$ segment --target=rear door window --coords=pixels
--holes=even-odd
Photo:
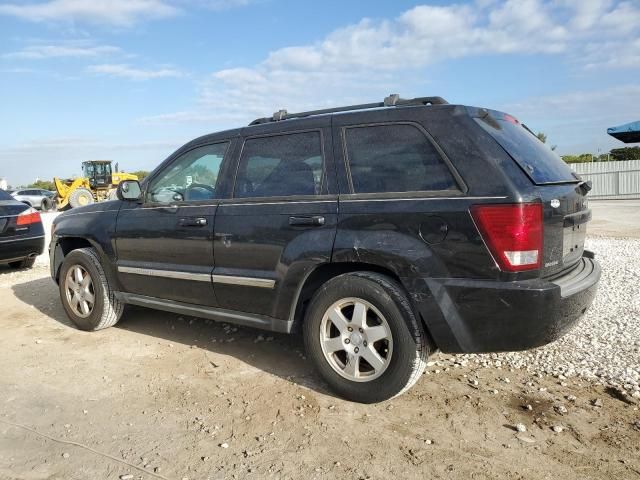
[[[389,124],[346,128],[344,132],[348,164],[354,193],[377,193],[458,190],[459,188],[449,168],[435,147],[422,131],[413,124]]]
[[[236,198],[296,196],[305,195],[319,195],[323,193],[324,165],[322,151],[322,139],[319,131],[311,131],[264,137],[250,138],[245,141],[238,167],[234,194]]]
[[[543,143],[529,130],[515,118],[507,114],[492,111],[485,115],[474,118],[476,122],[495,139],[500,146],[513,158],[535,184],[540,185],[558,183],[575,182],[579,181],[565,162],[547,146]]]

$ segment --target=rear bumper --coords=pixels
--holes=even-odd
[[[600,266],[588,252],[573,270],[554,280],[539,279],[511,282],[457,279],[424,279],[427,288],[411,295],[421,313],[437,346],[445,353],[482,353],[525,350],[549,343],[559,338],[575,325],[593,301],[601,273]]]
[[[4,239],[0,240],[0,263],[9,263],[9,262],[21,260],[28,257],[40,255],[43,251],[45,241],[44,236],[34,236],[36,237]]]

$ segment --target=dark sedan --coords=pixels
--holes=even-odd
[[[0,264],[8,264],[13,268],[31,268],[35,261],[36,257],[42,253],[44,248],[45,236],[40,214],[38,211],[15,199],[5,191],[0,190]]]

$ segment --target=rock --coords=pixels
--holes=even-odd
[[[229,446],[228,443],[224,442],[226,443],[221,443],[219,446],[222,448],[226,449],[230,447]]]
[[[528,411],[532,411],[533,409],[532,405],[528,404],[523,407]]]
[[[602,407],[603,405],[603,401],[599,398],[592,400],[592,405],[595,407]]]
[[[134,475],[130,474],[124,474],[119,477],[120,480],[132,480],[134,477]]]
[[[560,425],[556,425],[552,427],[552,429],[555,433],[559,433],[563,432],[564,428],[564,427]]]
[[[427,445],[432,445],[433,443],[433,441],[429,439],[425,439],[427,440],[424,440],[424,443]]]
[[[70,456],[70,454],[66,452],[65,451],[62,455],[63,458],[68,459]]]
[[[578,399],[577,398],[575,395],[567,395],[566,397],[567,401],[574,402]]]
[[[554,406],[554,410],[558,413],[562,415],[563,415],[568,413],[568,409],[563,405],[559,404],[561,405],[558,405]]]
[[[521,423],[519,423],[515,425],[516,432],[517,431],[523,433],[527,431],[527,429],[525,425]]]

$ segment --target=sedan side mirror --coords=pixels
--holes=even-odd
[[[140,199],[141,195],[141,186],[137,180],[125,180],[120,182],[117,188],[117,198],[124,201],[135,201]]]

